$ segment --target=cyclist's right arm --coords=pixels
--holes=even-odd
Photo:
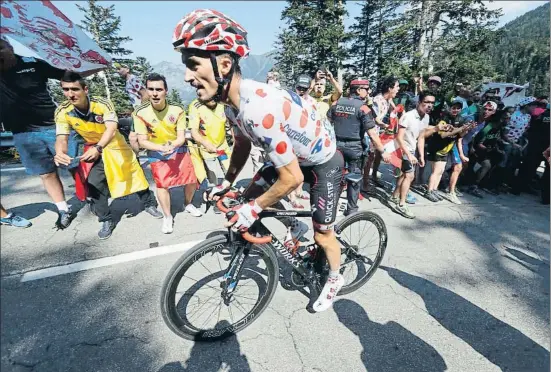
[[[235,137],[234,147],[230,159],[230,164],[229,164],[225,179],[222,185],[224,189],[228,188],[232,185],[246,163],[249,157],[251,149],[251,143],[249,139],[238,130],[234,130],[234,139]]]

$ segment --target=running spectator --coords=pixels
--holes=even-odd
[[[126,82],[125,87],[126,92],[134,109],[136,109],[141,103],[145,102],[149,99],[147,90],[143,83],[139,78],[132,74],[128,65],[115,62],[114,66],[121,77],[125,79]],[[139,147],[137,134],[134,130],[134,125],[130,118],[121,122],[122,125],[130,125],[129,134],[128,138],[130,145],[137,155],[139,152]]]
[[[149,186],[142,169],[134,153],[117,129],[118,119],[113,105],[110,101],[100,97],[89,97],[87,83],[80,74],[67,72],[61,79],[61,87],[67,100],[58,107],[55,114],[56,129],[57,133],[55,163],[66,165],[71,163],[72,159],[67,153],[67,147],[68,139],[71,128],[81,135],[86,142],[84,153],[80,158],[79,168],[77,174],[77,179],[85,185],[86,196],[90,198],[91,204],[91,210],[97,217],[102,226],[98,234],[99,238],[103,240],[111,236],[115,226],[108,202],[109,196],[113,199],[136,193],[143,203],[146,211],[157,219],[160,214],[155,207],[156,201],[150,198]]]
[[[484,198],[480,190],[481,184],[484,179],[489,173],[491,169],[500,163],[504,155],[504,151],[500,149],[499,143],[502,137],[504,120],[499,117],[505,113],[496,114],[494,110],[491,116],[486,119],[486,124],[482,130],[474,137],[471,154],[469,167],[469,171],[474,177],[474,183],[466,190],[475,197]],[[476,164],[480,165],[479,169],[475,170]],[[485,112],[489,109],[485,106]],[[495,106],[495,102],[492,102]]]
[[[414,177],[414,168],[417,163],[424,168],[424,138],[428,137],[438,131],[446,130],[448,127],[441,123],[433,127],[429,128],[429,117],[435,102],[435,98],[433,94],[429,92],[419,92],[418,99],[417,108],[404,114],[400,120],[397,137],[397,141],[403,153],[402,164],[401,168],[402,174],[398,179],[396,187],[389,200],[393,209],[405,217],[410,218],[415,218],[415,215],[409,209],[406,203],[406,198],[412,181]],[[414,153],[418,148],[420,157],[418,160]]]
[[[154,73],[147,76],[146,85],[150,99],[151,100],[137,107],[133,114],[135,126],[140,146],[148,151],[148,157],[150,161],[152,174],[156,184],[158,199],[164,215],[161,231],[166,234],[173,233],[173,217],[171,213],[171,200],[169,188],[184,186],[185,194],[185,211],[196,217],[202,216],[201,212],[191,203],[196,189],[197,181],[190,156],[185,145],[186,114],[184,107],[177,104],[167,102],[166,98],[168,87],[164,76]],[[222,126],[222,136],[224,136],[223,125]]]
[[[456,145],[459,138],[470,128],[465,119],[461,118],[460,114],[463,108],[463,100],[457,99],[452,102],[448,113],[445,114],[440,122],[450,126],[450,130],[446,131],[439,131],[427,140],[427,158],[431,164],[432,173],[429,179],[428,190],[425,196],[429,201],[437,202],[443,199],[437,191],[437,189],[446,167],[449,157],[452,164],[452,173],[450,177],[449,188],[449,193],[446,194],[446,199],[455,204],[461,204],[456,193],[456,187],[457,181],[462,169],[462,163],[458,149]]]
[[[380,93],[373,98],[373,102],[372,109],[374,113],[376,125],[379,127],[379,132],[383,132],[388,126],[388,117],[393,100],[396,96],[399,90],[399,85],[398,80],[394,77],[387,77],[382,81]],[[368,159],[363,169],[362,191],[366,193],[369,188],[369,179],[371,167],[373,165],[373,171],[371,177],[372,181],[376,184],[381,184],[377,178],[377,174],[381,159],[381,153],[371,148]]]
[[[371,138],[376,149],[381,152],[385,162],[390,161],[390,154],[385,152],[378,135],[378,131],[374,120],[370,110],[365,103],[365,99],[367,95],[369,84],[368,80],[353,80],[350,84],[351,97],[341,98],[330,109],[328,116],[334,127],[337,143],[337,149],[342,152],[347,168],[349,173],[346,178],[347,182],[347,208],[343,215],[352,214],[358,210],[357,202],[360,194],[361,169],[362,147],[362,140],[366,131]]]
[[[45,189],[55,204],[58,210],[57,228],[62,229],[66,228],[70,225],[72,217],[54,159],[55,152],[56,132],[54,118],[56,105],[47,87],[48,79],[60,79],[66,71],[54,67],[42,60],[31,57],[23,57],[14,53],[12,45],[6,40],[0,38],[0,68],[1,72],[0,81],[0,120],[4,125],[5,129],[12,132],[15,147],[20,157],[27,174],[40,177]],[[73,159],[77,154],[78,144],[71,135],[67,148],[68,155]],[[87,72],[89,76],[98,70]]]
[[[335,102],[341,97],[343,92],[342,88],[339,84],[335,79],[332,73],[324,67],[323,67],[317,72],[313,90],[313,97],[316,102],[317,111],[320,117],[326,117],[328,112],[331,105]],[[328,95],[324,95],[326,89],[327,79],[330,81],[333,87],[333,93]]]
[[[224,105],[217,103],[213,100],[203,103],[196,99],[190,103],[188,110],[189,121],[188,126],[191,131],[193,139],[199,146],[194,154],[192,154],[192,160],[195,156],[194,165],[199,183],[200,184],[207,178],[211,186],[218,185],[224,178],[228,168],[231,151],[226,139],[225,127],[227,120],[225,113]],[[206,168],[206,173],[196,169],[204,164]]]
[[[494,170],[491,177],[494,178],[496,187],[495,190],[499,194],[499,189],[502,184],[511,184],[514,174],[520,163],[522,148],[519,144],[513,142],[507,137],[506,130],[502,130],[502,137],[499,145],[503,152],[502,160]],[[509,125],[511,117],[515,111],[515,107],[506,107],[500,116],[500,119],[502,123],[502,127],[505,128]]]
[[[1,225],[5,225],[24,228],[31,227],[32,223],[26,219],[13,213],[13,212],[8,213],[0,203],[0,223]]]

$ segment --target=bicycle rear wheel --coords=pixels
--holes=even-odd
[[[365,284],[374,274],[381,262],[386,250],[388,236],[385,224],[381,217],[374,213],[370,212],[359,212],[351,215],[339,222],[335,227],[337,234],[337,238],[341,244],[341,272],[346,282],[339,292],[339,295],[347,294],[356,290]]]
[[[201,242],[185,254],[173,265],[162,286],[160,303],[163,320],[174,333],[183,338],[198,341],[214,341],[228,337],[244,329],[260,316],[272,299],[277,287],[279,272],[277,258],[269,245],[251,245],[248,256],[244,257],[243,266],[239,281],[232,294],[231,301],[225,302],[222,293],[226,286],[225,274],[236,249],[228,243],[228,234],[221,234]]]

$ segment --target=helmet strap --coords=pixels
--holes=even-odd
[[[226,77],[220,77],[220,75],[217,64],[216,55],[215,53],[211,53],[210,56],[211,63],[213,68],[213,72],[215,76],[215,79],[218,84],[217,92],[212,99],[218,102],[223,102],[227,100],[231,83],[235,69],[235,59],[230,70]]]

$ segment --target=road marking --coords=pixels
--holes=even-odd
[[[10,168],[0,167],[0,171],[4,172],[15,171],[25,170],[25,167],[15,167],[11,168],[10,166]]]
[[[129,262],[146,258],[178,252],[185,251],[190,249],[203,240],[185,242],[180,244],[166,246],[121,254],[114,256],[91,260],[82,261],[74,263],[30,271],[22,275],[21,282],[27,282],[70,273],[82,271]]]

